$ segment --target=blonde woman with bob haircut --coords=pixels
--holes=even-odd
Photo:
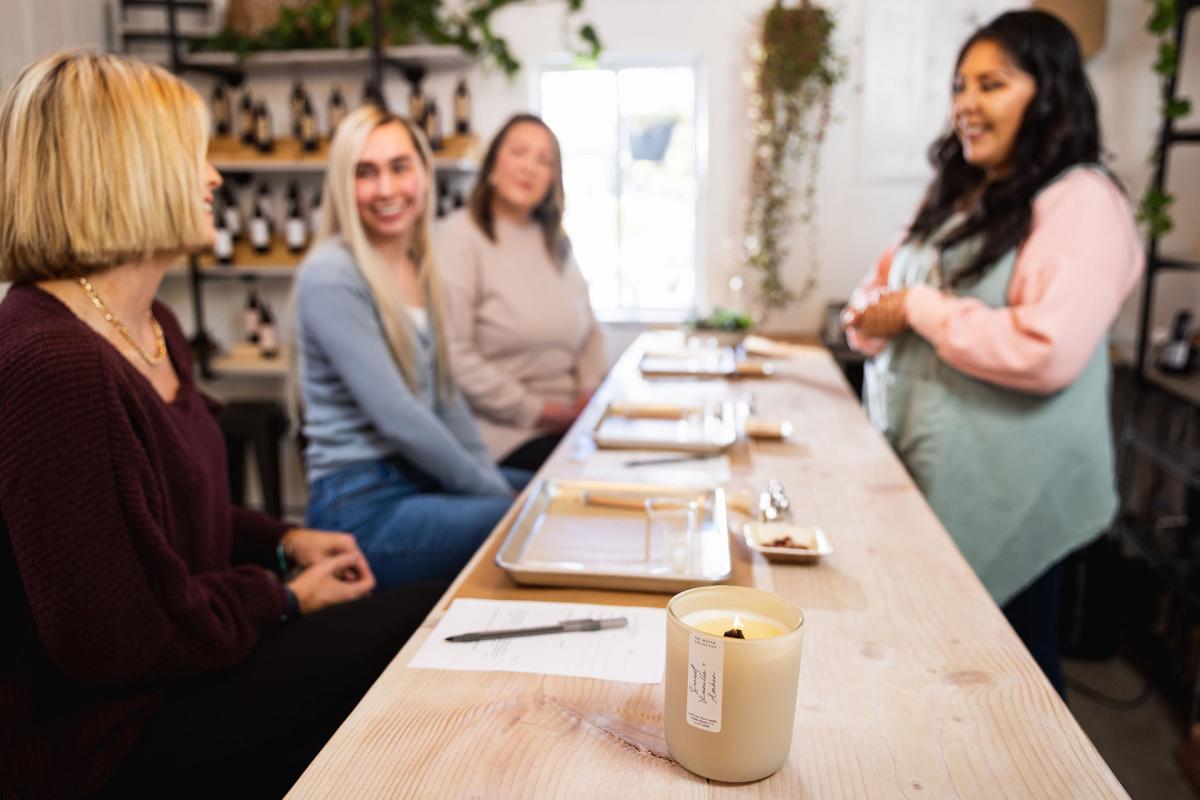
[[[511,484],[492,463],[451,374],[440,283],[431,247],[431,211],[436,207],[432,157],[423,136],[404,120],[370,104],[348,115],[339,125],[331,148],[319,242],[302,263],[296,289],[299,373],[310,492],[308,523],[353,532],[383,587],[429,578],[451,578],[461,569],[511,505],[515,485],[528,481],[528,474],[513,473]]]
[[[221,432],[195,382],[187,342],[171,311],[153,299],[169,263],[213,242],[212,196],[222,179],[205,160],[207,117],[199,95],[166,71],[119,56],[64,51],[27,66],[0,101],[0,279],[14,283],[0,307],[0,560],[6,642],[0,690],[0,796],[53,797],[108,792],[116,796],[243,795],[280,796],[287,790],[438,598],[437,586],[364,598],[376,581],[351,535],[294,528],[230,504]]]

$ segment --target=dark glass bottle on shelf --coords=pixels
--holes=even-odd
[[[316,152],[319,148],[319,139],[316,118],[310,99],[306,96],[301,113],[299,135],[302,149],[306,152]]]
[[[265,358],[272,359],[279,355],[279,340],[274,315],[268,303],[262,302],[260,306],[259,347],[260,355]]]
[[[214,85],[211,101],[215,137],[226,137],[231,134],[232,126],[232,110],[230,100],[223,81],[217,80]]]
[[[256,143],[256,119],[255,108],[251,92],[247,88],[242,91],[239,107],[239,134],[243,144],[252,145]]]
[[[233,260],[233,239],[230,231],[225,222],[225,216],[223,212],[214,215],[214,224],[215,236],[212,249],[214,257],[218,264],[225,265],[231,264]]]
[[[424,121],[424,128],[428,142],[433,151],[437,151],[441,150],[443,145],[440,118],[436,102],[431,98],[426,105]]]
[[[361,105],[373,104],[382,109],[386,109],[386,102],[381,88],[370,76],[364,80]]]
[[[274,204],[268,183],[264,180],[261,180],[258,185],[255,203],[256,208],[260,208],[267,221],[269,235],[274,236]]]
[[[250,242],[255,252],[261,255],[269,252],[271,245],[271,227],[268,220],[267,211],[260,202],[256,200],[253,213],[249,222]]]
[[[470,133],[470,96],[465,79],[460,79],[456,88],[453,105],[454,115],[454,127],[456,135],[466,135]]]
[[[319,229],[320,225],[322,194],[322,187],[318,186],[311,203],[309,211],[309,230],[312,235],[316,235]]]
[[[255,137],[257,148],[260,153],[267,154],[274,152],[273,129],[270,112],[265,103],[259,103],[255,113]]]
[[[246,341],[255,344],[259,342],[261,322],[261,304],[253,284],[249,291],[243,311],[243,325]]]
[[[300,193],[297,185],[293,182],[289,188],[288,197],[288,211],[284,231],[284,237],[289,251],[294,254],[299,254],[307,248],[309,234],[308,229],[301,207]]]
[[[225,226],[229,231],[232,240],[236,241],[241,236],[243,229],[241,212],[236,195],[228,183],[221,186],[221,195],[223,207],[222,214]]]
[[[412,90],[409,99],[409,116],[414,125],[424,129],[425,117],[427,106],[426,100],[419,83],[413,83]]]
[[[329,102],[329,134],[331,139],[336,129],[347,113],[347,107],[343,96],[340,87],[335,85],[331,91]]]
[[[1163,346],[1158,359],[1158,368],[1164,372],[1175,374],[1183,374],[1190,371],[1194,360],[1193,329],[1193,317],[1191,311],[1182,308],[1176,314],[1173,321],[1170,340]]]
[[[292,137],[299,139],[301,136],[301,119],[307,95],[300,79],[296,78],[293,84],[292,90],[289,100],[289,108],[291,117]]]
[[[440,218],[445,216],[453,210],[452,197],[449,186],[446,182],[439,180],[437,183],[437,217]]]

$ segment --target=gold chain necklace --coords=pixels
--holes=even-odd
[[[98,296],[90,282],[85,277],[79,277],[78,283],[93,305],[118,332],[138,353],[151,367],[158,366],[163,360],[167,352],[167,347],[163,330],[151,312],[150,319],[156,340],[156,349],[154,355],[150,355],[140,346],[126,326],[112,313]]]

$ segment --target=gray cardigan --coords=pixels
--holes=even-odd
[[[296,290],[299,371],[305,418],[304,430],[309,442],[306,458],[310,483],[352,464],[400,456],[412,467],[436,481],[444,492],[494,496],[512,492],[490,458],[459,391],[448,404],[437,400],[432,334],[414,332],[419,348],[421,387],[416,395],[410,390],[391,357],[377,309],[366,282],[339,236],[313,247],[300,268]]]

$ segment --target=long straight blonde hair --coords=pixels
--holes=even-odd
[[[370,241],[360,217],[355,192],[356,166],[371,132],[384,125],[401,124],[412,139],[428,178],[423,206],[415,223],[410,255],[417,267],[419,284],[426,298],[428,317],[435,344],[435,391],[439,401],[448,402],[454,391],[449,359],[443,291],[433,252],[433,212],[437,207],[435,166],[431,150],[423,134],[409,121],[369,103],[344,117],[339,124],[331,145],[325,191],[316,236],[318,242],[339,234],[350,250],[359,271],[368,285],[378,312],[392,358],[409,388],[417,395],[422,387],[421,371],[417,359],[416,332],[396,280],[383,257]]]

